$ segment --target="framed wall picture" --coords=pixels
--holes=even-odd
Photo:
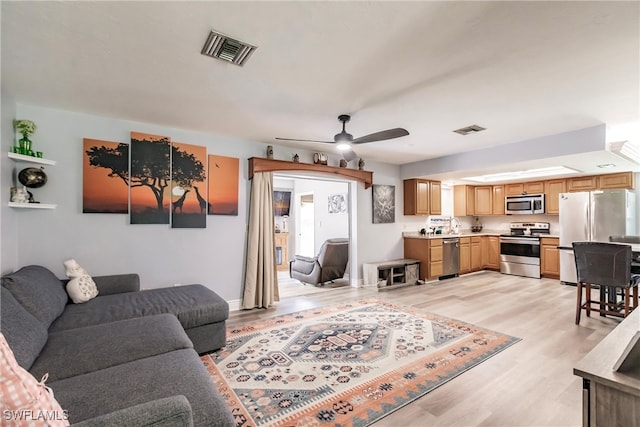
[[[391,185],[374,185],[372,187],[373,198],[372,196],[373,206],[373,224],[390,223],[395,223],[395,186]]]
[[[129,144],[84,138],[83,143],[83,213],[120,213],[125,214],[129,212]]]
[[[347,205],[346,194],[333,194],[328,197],[328,213],[333,214],[347,213]]]

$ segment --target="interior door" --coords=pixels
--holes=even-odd
[[[300,224],[298,230],[298,249],[297,253],[301,255],[311,257],[315,256],[315,231],[314,212],[315,210],[313,193],[308,194],[302,194],[300,197],[299,212]]]

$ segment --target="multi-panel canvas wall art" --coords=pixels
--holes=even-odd
[[[128,213],[129,178],[129,144],[84,138],[83,143],[83,213]]]
[[[153,135],[135,132],[131,132],[130,196],[130,224],[169,224],[170,185],[171,175],[170,168],[171,142],[169,137]]]
[[[213,215],[238,215],[238,197],[239,175],[239,159],[237,158],[215,155],[208,155],[209,162],[208,199],[208,214]]]
[[[206,147],[176,142],[172,143],[171,172],[171,197],[172,201],[171,220],[172,228],[206,228],[207,202],[207,192],[205,163],[207,159]]]
[[[373,224],[384,223],[395,223],[395,186],[389,185],[372,185],[373,199]]]

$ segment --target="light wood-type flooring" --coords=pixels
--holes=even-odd
[[[446,280],[380,292],[375,289],[345,287],[323,288],[300,284],[291,280],[282,280],[280,301],[271,309],[238,311],[231,312],[228,325],[250,322],[258,318],[271,316],[363,298],[374,297],[454,318],[521,338],[517,343],[424,396],[375,423],[375,427],[434,426],[581,426],[582,383],[580,378],[573,375],[573,366],[619,323],[619,319],[600,317],[597,313],[588,318],[583,314],[580,326],[574,324],[576,288],[550,279],[532,279],[486,271]]]

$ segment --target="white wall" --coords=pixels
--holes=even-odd
[[[8,158],[6,154],[14,143],[13,119],[16,118],[15,109],[15,103],[4,87],[2,91],[0,117],[1,140],[0,149],[0,189],[0,233],[2,237],[0,240],[0,274],[4,274],[12,271],[16,269],[18,265],[17,244],[17,226],[14,219],[16,214],[15,210],[6,206],[10,198],[10,187],[14,185],[12,175],[15,164]]]
[[[295,179],[295,193],[313,193],[314,207],[314,219],[315,225],[314,232],[314,253],[317,254],[323,242],[330,238],[349,238],[349,218],[348,213],[340,214],[328,214],[328,197],[333,194],[344,194],[348,202],[348,184],[344,182],[304,179]]]
[[[14,112],[8,109],[7,120],[17,117],[33,120],[39,127],[33,137],[34,147],[44,152],[46,157],[58,161],[56,166],[46,168],[48,179],[47,185],[33,192],[36,198],[45,203],[58,203],[57,210],[25,210],[7,212],[8,188],[6,181],[5,155],[2,160],[2,233],[3,271],[7,272],[28,264],[43,264],[61,278],[64,274],[62,262],[73,257],[93,275],[135,272],[140,274],[143,288],[152,288],[181,283],[203,283],[228,301],[241,299],[243,285],[246,239],[247,205],[250,183],[247,179],[247,158],[264,156],[266,144],[118,119],[18,104]],[[130,225],[128,214],[82,214],[82,139],[89,138],[128,143],[131,130],[168,136],[177,141],[206,146],[210,153],[240,158],[239,216],[207,216],[207,229],[172,229],[167,225]],[[371,209],[371,190],[358,183],[357,199],[362,208],[357,210],[358,238],[356,266],[361,273],[361,262],[398,258],[402,256],[401,224],[372,224]],[[374,172],[374,183],[396,185],[397,219],[401,213],[402,183],[399,177],[399,167],[385,164],[367,164],[366,169]],[[274,146],[274,158],[290,160],[291,148]],[[297,150],[301,162],[312,163],[313,151]],[[10,144],[6,143],[12,133],[5,139],[5,115],[3,111],[3,152],[8,151]],[[329,165],[337,165],[339,156],[329,155]]]

